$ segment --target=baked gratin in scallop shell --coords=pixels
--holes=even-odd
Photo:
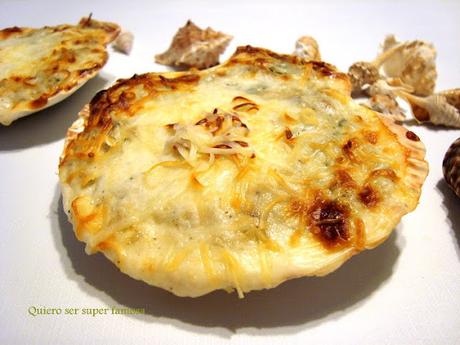
[[[403,215],[416,208],[428,169],[423,145],[416,135],[385,117],[355,103],[350,97],[350,81],[329,64],[304,60],[259,48],[239,47],[235,54],[222,65],[202,71],[145,74],[118,81],[114,86],[97,94],[69,131],[60,162],[59,172],[64,206],[77,238],[86,243],[86,253],[102,252],[126,274],[181,296],[199,296],[218,289],[236,290],[240,297],[248,291],[274,287],[287,280],[297,277],[327,274],[364,249],[374,248],[388,237]]]
[[[17,119],[44,109],[64,100],[97,74],[107,61],[108,57],[106,46],[116,38],[120,31],[119,26],[112,23],[96,21],[90,18],[82,18],[78,25],[69,25],[65,24],[52,27],[45,27],[38,29],[13,27],[0,30],[0,124],[8,125]]]

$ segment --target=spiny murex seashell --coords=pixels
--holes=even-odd
[[[409,104],[411,106],[412,112],[417,121],[422,122],[430,122],[437,125],[444,125],[446,126],[460,128],[460,88],[457,88],[436,93],[426,97],[421,97],[410,94],[401,90],[396,91],[395,93],[406,100]]]
[[[219,57],[224,51],[232,39],[232,36],[214,30],[208,27],[204,30],[195,25],[190,19],[184,27],[180,28],[178,32],[176,33],[170,46],[166,52],[155,56],[155,61],[160,64],[179,67],[184,66],[190,68],[206,69],[219,63]]]

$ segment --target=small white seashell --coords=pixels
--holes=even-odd
[[[133,44],[134,36],[131,32],[125,31],[120,34],[114,42],[112,46],[116,50],[124,54],[129,55],[132,49]]]
[[[302,36],[296,41],[295,50],[293,54],[306,60],[311,60],[320,61],[321,57],[319,49],[319,46],[317,42],[313,37],[309,36]]]

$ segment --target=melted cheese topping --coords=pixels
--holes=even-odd
[[[20,116],[47,107],[49,99],[61,93],[70,91],[95,74],[105,63],[107,59],[106,44],[115,37],[119,28],[114,24],[98,22],[93,20],[83,20],[78,26],[63,25],[38,29],[14,28],[0,30],[0,123],[7,125]]]
[[[329,65],[303,62],[259,49],[242,47],[225,65],[196,74],[145,75],[121,82],[92,101],[85,130],[67,146],[59,168],[65,206],[74,224],[77,237],[87,243],[87,252],[102,251],[124,271],[134,277],[181,295],[198,296],[216,289],[236,289],[240,297],[249,290],[273,287],[290,278],[305,275],[323,275],[333,270],[353,254],[382,242],[404,214],[415,208],[420,192],[420,185],[414,186],[411,176],[410,152],[387,127],[375,113],[354,103],[349,96],[349,81]]]

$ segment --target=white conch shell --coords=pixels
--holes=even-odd
[[[403,42],[398,42],[393,35],[389,35],[385,39],[383,46],[383,54],[397,46],[401,47],[395,51],[381,64],[387,77],[400,78],[406,84],[411,85],[414,89],[414,94],[422,96],[428,96],[434,92],[437,75],[435,62],[436,56],[436,50],[433,44],[418,40]]]
[[[131,32],[125,31],[126,32],[122,32],[114,42],[112,46],[113,46],[113,48],[120,52],[124,54],[129,55],[132,49],[133,44],[134,36]]]
[[[415,118],[420,122],[430,122],[437,125],[443,125],[453,127],[460,128],[460,89],[451,89],[453,90],[448,90],[425,97],[419,97],[403,92],[398,92],[399,95],[407,100],[411,106],[412,112]]]
[[[306,60],[311,60],[320,61],[321,57],[319,49],[319,46],[317,42],[313,37],[309,36],[302,36],[296,41],[295,50],[293,54]]]

